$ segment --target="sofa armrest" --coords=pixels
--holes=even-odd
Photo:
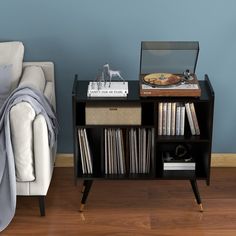
[[[15,159],[16,177],[17,181],[23,182],[28,181],[34,181],[35,179],[34,169],[33,146],[33,132],[32,128],[34,119],[36,115],[34,110],[30,104],[26,102],[20,102],[13,106],[10,111],[10,123],[11,137],[14,155]]]
[[[46,195],[51,179],[53,171],[54,165],[54,161],[55,159],[52,151],[49,146],[48,139],[48,134],[47,125],[44,116],[40,114],[38,115],[37,115],[33,123],[33,127],[34,147],[34,159],[35,177],[35,181],[31,183],[30,184],[30,194],[33,195]]]
[[[10,122],[12,142],[13,148],[16,167],[16,174],[18,174],[17,180],[21,187],[18,191],[22,195],[46,195],[51,179],[53,171],[55,159],[55,154],[56,143],[54,148],[50,149],[48,141],[48,131],[46,122],[44,116],[40,114],[36,115],[34,110],[30,104],[26,102],[20,102],[11,108],[10,115]],[[29,187],[25,189],[22,184],[28,183]]]

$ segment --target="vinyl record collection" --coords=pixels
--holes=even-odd
[[[93,170],[92,161],[91,152],[88,140],[87,132],[86,129],[82,128],[84,129],[78,129],[78,136],[80,151],[81,158],[82,170],[83,174],[93,174]]]
[[[129,136],[129,149],[130,173],[135,174],[146,174],[150,172],[152,149],[153,151],[153,141],[152,143],[153,137],[153,133],[152,129],[138,128],[140,129],[130,129],[128,134]]]
[[[126,138],[128,146],[129,147],[125,153],[124,140],[124,135],[121,129],[105,129],[104,133],[105,137],[105,174],[124,174],[129,172],[131,174],[148,173],[150,172],[152,149],[153,151],[153,131],[150,129],[140,128],[138,129],[132,128],[128,130]]]
[[[122,131],[121,129],[114,129],[110,128],[104,130],[105,150],[105,174],[125,174],[126,172],[125,154],[124,151],[124,141]]]

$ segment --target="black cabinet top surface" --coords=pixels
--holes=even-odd
[[[72,93],[76,98],[76,100],[81,102],[98,101],[105,101],[103,102],[110,101],[116,101],[131,102],[131,101],[135,102],[161,101],[165,100],[166,101],[185,101],[187,100],[195,102],[208,101],[212,99],[214,95],[214,92],[207,76],[206,76],[205,80],[199,80],[199,84],[201,88],[201,96],[196,98],[194,97],[140,97],[139,92],[139,81],[135,80],[132,80],[128,81],[128,84],[129,92],[128,96],[124,98],[120,97],[119,98],[111,97],[106,98],[102,97],[98,97],[94,98],[87,97],[87,93],[88,85],[90,81],[86,80],[83,80],[75,79]]]

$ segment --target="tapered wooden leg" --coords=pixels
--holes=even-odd
[[[39,203],[40,213],[41,216],[45,216],[45,196],[38,196]]]
[[[86,184],[88,183],[88,180],[84,180],[83,185],[81,191],[81,193],[84,193]]]
[[[81,212],[83,211],[87,198],[93,182],[93,180],[88,180],[84,181],[84,190],[81,202],[80,211]]]
[[[200,211],[203,212],[203,206],[202,206],[200,194],[198,189],[197,182],[196,180],[190,180],[190,181],[192,188],[193,191],[197,202],[200,208]]]

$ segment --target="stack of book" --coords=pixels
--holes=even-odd
[[[137,129],[131,128],[133,129],[130,129],[128,134],[129,146],[129,153],[130,173],[133,174],[145,174],[150,172],[150,165],[152,152],[153,148],[153,137],[154,133],[152,129],[148,129],[142,128]]]
[[[191,134],[194,135],[200,135],[200,131],[194,105],[193,103],[187,103],[165,102],[160,102],[158,106],[158,135],[184,135],[185,133],[185,112],[186,110],[188,121],[190,126]]]
[[[127,97],[128,93],[128,82],[89,82],[87,94],[88,97]]]
[[[124,144],[122,130],[120,129],[115,129],[109,128],[104,130],[105,140],[105,145],[104,149],[105,153],[105,174],[125,174],[126,172],[125,158],[124,149]]]
[[[190,155],[189,158],[181,159],[177,159],[174,157],[168,152],[164,152],[163,155],[163,162],[164,160],[163,169],[166,170],[195,170],[196,166],[196,164],[194,160]]]
[[[92,160],[91,153],[88,140],[86,129],[78,129],[78,135],[80,150],[81,162],[82,166],[82,170],[83,174],[92,174],[93,172]]]
[[[161,102],[159,103],[158,114],[158,135],[184,135],[185,125],[185,108],[184,104],[173,102],[174,103]]]

